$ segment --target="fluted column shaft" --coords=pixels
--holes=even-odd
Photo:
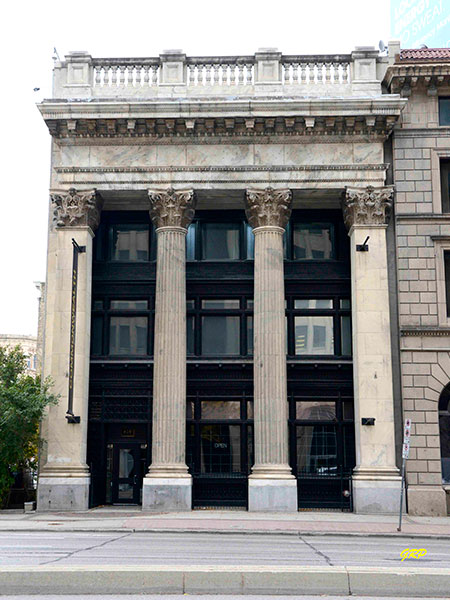
[[[248,190],[246,214],[255,236],[254,291],[254,391],[255,463],[252,470],[251,478],[284,479],[292,479],[291,469],[288,464],[288,421],[286,353],[285,308],[283,250],[283,233],[291,212],[291,194],[289,190],[275,190],[268,188],[262,190]]]
[[[285,320],[285,304],[283,258],[283,228],[274,226],[264,226],[253,229],[255,237],[254,332],[254,368],[255,464],[252,470],[252,477],[290,477],[291,470],[288,464],[288,428]]]
[[[157,476],[180,476],[187,475],[187,467],[185,462],[186,366],[186,294],[185,271],[185,239],[187,231],[184,227],[169,227],[157,228],[157,262],[155,308],[154,357],[153,406],[152,445],[152,463],[149,474]]]

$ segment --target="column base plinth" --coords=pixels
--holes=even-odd
[[[360,468],[354,470],[352,486],[353,488],[353,508],[355,513],[370,514],[398,514],[400,506],[401,478],[397,468]],[[405,499],[404,497],[403,511],[405,512]]]
[[[146,476],[143,481],[142,508],[144,510],[157,512],[178,511],[190,511],[192,508],[192,479],[190,475],[179,477],[173,476],[165,477],[161,477],[151,474],[150,476]]]
[[[39,476],[37,492],[37,512],[64,511],[87,511],[89,508],[89,494],[90,478],[89,474],[81,475],[47,475],[43,473]]]
[[[408,485],[408,511],[410,515],[419,516],[447,516],[447,500],[445,490],[440,486],[414,486]]]
[[[298,508],[297,489],[297,481],[291,474],[291,478],[283,478],[279,479],[250,477],[248,481],[249,485],[248,493],[249,497],[248,510],[251,512],[297,512]]]

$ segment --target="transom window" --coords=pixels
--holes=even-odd
[[[148,212],[138,211],[124,215],[119,212],[105,211],[102,215],[101,223],[94,239],[95,253],[95,261],[107,261],[115,263],[127,262],[140,263],[156,260],[156,236]]]
[[[252,232],[242,212],[241,216],[225,217],[222,221],[218,215],[196,218],[189,227],[186,242],[186,254],[187,260],[210,261],[233,261],[253,259],[254,245]]]
[[[284,250],[285,258],[289,260],[332,260],[336,258],[336,251],[335,228],[334,224],[330,222],[321,222],[299,221],[292,218],[286,228],[284,239]]]
[[[351,333],[350,299],[346,298],[298,298],[291,296],[286,299],[287,351],[288,356],[352,356]]]

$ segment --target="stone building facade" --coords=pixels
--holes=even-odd
[[[19,345],[26,356],[26,373],[33,376],[39,371],[38,344],[38,340],[36,336],[27,335],[5,334],[0,334],[0,346],[7,346],[12,348]]]
[[[407,127],[399,119],[409,99],[393,88],[396,44],[387,57],[363,46],[346,55],[288,56],[269,48],[241,57],[188,57],[180,51],[168,51],[153,59],[97,59],[84,52],[73,52],[54,65],[54,96],[38,106],[52,136],[48,268],[45,294],[44,374],[52,376],[62,401],[50,409],[42,429],[47,444],[38,484],[38,510],[84,509],[93,504],[135,503],[149,510],[187,510],[200,506],[241,506],[256,511],[324,507],[370,512],[397,512],[400,487],[399,463],[402,428],[401,372],[405,400],[426,416],[406,384],[421,373],[408,373],[407,357],[408,327],[438,325],[405,316],[404,307],[415,292],[396,277],[396,245],[406,238],[395,231],[420,225],[407,223],[397,213],[394,183],[409,166],[402,167],[399,144],[406,143]],[[410,503],[422,506],[421,486],[431,486],[441,500],[445,495],[432,466],[438,466],[436,397],[432,397],[434,417],[427,446],[412,448]],[[398,256],[400,270],[405,260],[430,261],[424,235],[416,238],[417,255]],[[400,208],[429,194],[422,180],[408,200],[407,190],[398,188]],[[408,265],[405,278],[422,267]],[[442,515],[442,508],[429,507],[423,510]],[[399,349],[398,311],[403,330]],[[392,171],[392,131],[396,165]],[[425,369],[417,359],[413,368]]]
[[[446,497],[441,462],[448,458],[448,422],[443,414],[449,410],[444,405],[443,393],[450,380],[450,323],[448,311],[448,281],[450,274],[445,264],[445,253],[450,247],[450,215],[448,201],[448,161],[450,157],[450,80],[450,49],[401,50],[397,48],[395,63],[388,68],[384,81],[388,90],[409,99],[393,135],[394,181],[396,189],[396,228],[398,295],[403,407],[405,417],[412,420],[411,454],[407,464],[409,511],[413,514],[446,514]],[[439,425],[439,413],[441,413],[441,437]]]

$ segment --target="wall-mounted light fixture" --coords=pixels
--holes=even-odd
[[[370,236],[367,236],[367,237],[363,243],[364,244],[357,244],[356,247],[356,251],[363,252],[367,252],[369,251],[369,247],[367,243],[370,238]]]
[[[375,424],[375,418],[361,418],[361,424],[364,426],[374,426]]]

